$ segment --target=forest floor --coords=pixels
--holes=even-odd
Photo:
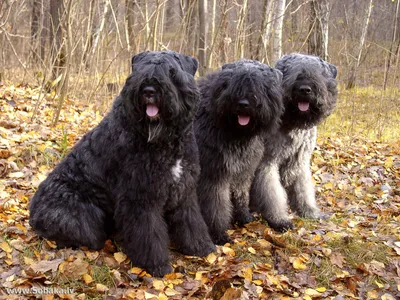
[[[107,299],[347,299],[400,299],[400,140],[391,138],[389,143],[377,142],[365,137],[349,137],[339,131],[335,134],[322,132],[313,156],[312,169],[316,186],[318,203],[327,219],[314,221],[293,217],[296,228],[282,235],[273,231],[260,219],[241,228],[233,228],[228,232],[235,243],[221,246],[206,258],[188,257],[171,250],[171,259],[175,272],[160,278],[153,278],[143,270],[132,265],[120,248],[109,240],[102,251],[57,249],[54,242],[41,239],[33,232],[28,223],[28,204],[39,184],[77,141],[100,121],[104,114],[93,105],[79,105],[67,101],[57,126],[51,126],[55,108],[51,101],[45,101],[39,106],[36,121],[31,123],[32,112],[39,96],[39,90],[28,86],[0,86],[0,298],[15,299],[34,297],[76,299],[101,299],[108,294]]]

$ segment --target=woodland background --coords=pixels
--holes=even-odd
[[[0,298],[15,299],[34,297],[32,288],[70,288],[74,293],[65,295],[58,291],[45,295],[43,299],[273,299],[400,299],[400,101],[400,0],[124,0],[0,0]],[[109,240],[101,251],[58,249],[52,241],[42,240],[30,229],[28,205],[39,184],[82,136],[101,121],[131,70],[130,58],[141,50],[175,50],[195,57],[200,61],[199,77],[224,64],[245,57],[259,60],[272,66],[281,55],[292,52],[317,54],[338,67],[339,95],[336,110],[319,128],[319,136],[311,165],[318,203],[327,219],[314,221],[293,217],[296,228],[283,234],[276,233],[260,218],[243,228],[234,227],[227,232],[235,243],[225,245],[205,258],[189,257],[170,251],[174,272],[162,278],[153,278],[143,270],[132,265],[119,246]]]
[[[398,101],[400,42],[400,26],[399,1],[389,0],[334,1],[326,0],[220,0],[121,0],[3,0],[0,4],[0,80],[38,85],[48,89],[55,87],[58,104],[55,123],[66,97],[82,100],[90,104],[94,100],[108,103],[119,91],[130,71],[130,58],[136,53],[146,50],[175,50],[198,58],[200,65],[199,72],[201,76],[225,63],[244,58],[256,59],[271,65],[284,53],[300,52],[318,55],[339,67],[339,80],[344,90],[356,89],[351,92],[345,92],[341,100],[339,116],[347,131],[353,133],[355,123],[362,123],[362,131],[380,138],[386,134],[390,139],[394,133],[390,132],[396,122],[399,111]],[[373,99],[362,104],[356,101],[366,94]],[[333,130],[344,130],[341,126]],[[40,96],[37,104],[41,103]]]

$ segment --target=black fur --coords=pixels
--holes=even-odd
[[[113,104],[112,110],[93,131],[88,132],[39,187],[30,204],[30,224],[40,236],[56,241],[59,247],[72,247],[87,246],[92,249],[102,249],[105,241],[115,230],[133,264],[142,267],[155,276],[160,276],[172,270],[169,262],[168,247],[170,239],[183,254],[204,256],[215,250],[197,202],[196,184],[200,170],[197,145],[195,140],[192,121],[198,102],[199,95],[193,76],[197,68],[197,61],[193,58],[169,51],[165,52],[146,52],[136,55],[132,60],[133,73],[127,78],[124,88]]]
[[[254,173],[263,155],[263,139],[277,129],[283,110],[281,86],[281,72],[256,61],[243,60],[231,64],[227,64],[220,70],[209,75],[199,82],[201,97],[200,107],[195,122],[195,132],[200,152],[201,173],[197,190],[200,204],[204,219],[208,225],[212,239],[217,244],[224,244],[231,241],[225,231],[234,219],[241,225],[253,220],[248,207],[249,201],[248,196],[249,190]]]

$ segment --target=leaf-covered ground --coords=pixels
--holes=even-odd
[[[187,257],[171,250],[171,258],[175,271],[162,278],[153,278],[144,271],[132,265],[118,246],[109,240],[102,251],[57,249],[53,242],[39,239],[28,224],[28,204],[38,185],[81,136],[104,117],[94,107],[67,103],[57,126],[53,129],[51,122],[56,104],[51,102],[51,95],[47,95],[39,107],[36,122],[31,122],[32,111],[39,95],[39,90],[24,86],[0,86],[0,277],[1,297],[12,299],[34,297],[55,298],[100,299],[107,295],[112,299],[298,299],[399,299],[400,292],[400,143],[395,141],[390,144],[335,136],[318,140],[318,146],[314,154],[312,168],[317,189],[318,202],[327,219],[316,221],[293,218],[297,228],[281,235],[273,231],[261,220],[249,224],[244,228],[233,228],[229,232],[235,243],[227,244],[205,258]]]

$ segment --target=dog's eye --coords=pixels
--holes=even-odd
[[[177,71],[173,68],[172,68],[169,70],[170,76],[171,77],[173,78],[175,76],[176,72]]]

